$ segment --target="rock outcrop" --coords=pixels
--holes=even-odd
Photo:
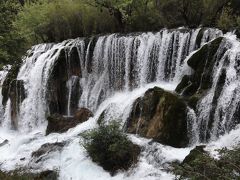
[[[79,57],[77,49],[77,47],[72,48],[74,49],[69,50],[69,52],[68,52],[63,49],[60,53],[60,54],[53,67],[48,83],[47,99],[50,113],[51,114],[57,113],[63,115],[67,113],[67,108],[68,94],[68,90],[67,83],[73,76],[77,78],[81,78],[81,69]],[[77,110],[78,106],[78,102],[81,92],[79,85],[79,81],[76,81],[76,85],[75,83],[74,88],[72,91],[74,94],[71,96],[76,97],[71,99],[71,109],[74,113]]]
[[[204,95],[206,91],[210,89],[212,85],[212,76],[214,65],[219,59],[215,56],[222,42],[223,39],[224,38],[220,37],[205,45],[199,50],[194,54],[190,58],[187,63],[194,71],[192,75],[185,75],[179,85],[177,86],[176,91],[184,96],[189,97],[189,105],[193,108],[195,108],[195,106],[198,100]],[[223,71],[221,81],[219,81],[219,87],[224,84],[224,73]],[[226,50],[228,49],[224,50],[223,49],[223,54]]]
[[[18,127],[18,117],[20,106],[20,105],[25,98],[26,96],[25,92],[24,83],[22,80],[17,80],[17,75],[19,71],[21,65],[20,64],[17,64],[13,65],[7,75],[2,87],[2,95],[3,97],[2,104],[5,106],[9,98],[11,102],[11,123],[12,129],[17,129]]]
[[[183,147],[187,146],[188,142],[187,131],[187,113],[186,109],[187,107],[183,99],[173,93],[167,92],[160,88],[156,87],[149,90],[145,93],[143,97],[138,98],[133,105],[132,110],[129,117],[127,121],[126,128],[128,133],[135,133],[147,138],[151,138],[158,142],[175,147]]]
[[[2,90],[2,95],[3,97],[2,104],[5,106],[9,97],[9,90],[11,86],[12,81],[18,78],[17,77],[17,76],[20,69],[21,65],[20,63],[16,63],[16,64],[12,66],[7,75],[6,78],[3,83]]]
[[[13,130],[18,128],[18,117],[20,109],[20,105],[25,98],[26,96],[24,86],[24,82],[21,80],[13,80],[10,85],[9,93],[9,97],[11,101],[11,122]]]
[[[54,114],[50,116],[47,118],[48,122],[48,124],[46,132],[47,135],[51,133],[57,132],[55,133],[61,133],[65,132],[71,128],[75,127],[76,126],[81,123],[85,122],[86,121],[91,117],[93,116],[93,113],[89,110],[85,108],[81,108],[81,109],[77,111],[75,115],[72,117],[68,117],[58,114]]]

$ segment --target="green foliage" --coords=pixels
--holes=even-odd
[[[102,166],[106,170],[114,174],[117,170],[122,169],[127,169],[135,162],[140,151],[139,147],[133,144],[127,137],[120,129],[120,125],[115,120],[108,125],[100,124],[99,128],[86,132],[81,135],[84,140],[82,144],[85,149],[86,149],[92,160]]]
[[[229,150],[225,149],[219,150],[220,156],[218,160],[211,157],[208,153],[203,150],[199,149],[199,147],[198,147],[191,151],[190,155],[186,157],[182,164],[176,163],[173,164],[173,167],[172,172],[177,175],[178,179],[193,179],[197,180],[208,179],[223,179],[221,180],[239,179],[240,177],[240,165],[239,167],[240,159],[240,148],[237,148],[233,150]]]
[[[200,25],[207,26],[216,26],[225,30],[240,29],[240,5],[239,0],[17,0],[0,0],[0,67],[6,64],[12,64],[16,61],[20,60],[26,50],[34,44],[48,42],[58,42],[67,39],[104,33],[125,32],[148,31],[156,31],[164,27],[173,28],[183,26],[196,27]]]
[[[218,21],[217,22],[217,26],[222,29],[228,31],[226,30],[233,29],[235,27],[236,27],[237,24],[236,23],[238,18],[239,20],[239,17],[237,18],[233,15],[232,9],[228,7],[224,8],[222,13]]]
[[[23,41],[22,37],[15,31],[14,30],[13,26],[13,22],[15,19],[19,10],[20,10],[20,5],[15,2],[17,1],[13,0],[3,0],[1,1],[0,2],[0,66],[4,65],[5,64],[12,63],[17,60],[18,60],[19,54],[21,54],[23,46],[21,46]]]
[[[36,42],[56,42],[71,38],[75,38],[81,36],[86,36],[97,33],[111,32],[115,30],[114,23],[112,17],[105,11],[99,12],[95,7],[89,6],[85,4],[80,0],[53,0],[49,2],[48,0],[41,0],[35,3],[26,4],[23,9],[18,15],[18,17],[14,24],[16,28],[21,32],[21,35],[26,37],[32,45]]]

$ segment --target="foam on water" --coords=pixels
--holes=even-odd
[[[29,55],[25,59],[17,78],[24,81],[24,86],[26,90],[26,97],[21,104],[18,120],[18,131],[11,130],[11,100],[7,102],[6,107],[0,106],[1,113],[0,143],[7,139],[8,143],[0,148],[0,169],[9,171],[20,168],[26,168],[36,172],[46,170],[58,170],[61,180],[110,179],[118,180],[125,179],[145,179],[149,180],[162,179],[174,179],[173,175],[164,171],[167,162],[171,162],[177,160],[182,161],[192,148],[175,148],[154,143],[149,139],[142,138],[137,135],[127,135],[131,140],[143,148],[138,162],[135,167],[125,172],[119,172],[113,177],[99,166],[92,162],[86,151],[80,144],[81,140],[80,133],[97,127],[97,121],[104,110],[105,120],[109,121],[113,118],[122,120],[122,125],[126,121],[134,101],[141,96],[150,88],[157,86],[173,92],[176,86],[184,75],[191,73],[191,69],[187,66],[187,61],[197,47],[196,42],[200,29],[186,31],[181,29],[172,31],[164,29],[157,33],[147,33],[123,36],[115,34],[88,39],[78,39],[66,41],[58,44],[44,44],[35,46],[29,51]],[[211,132],[212,140],[206,148],[214,154],[214,149],[227,146],[231,147],[240,141],[239,131],[240,127],[236,127],[233,131],[229,132],[231,121],[238,104],[239,94],[239,73],[238,64],[240,42],[228,34],[218,51],[219,61],[214,65],[213,84],[211,89],[198,104],[198,113],[188,107],[188,127],[192,145],[201,141],[199,135],[202,128],[204,135],[209,120],[210,112],[219,77],[224,68],[226,72],[226,81],[224,85],[214,112],[214,124]],[[79,98],[78,107],[86,107],[94,111],[94,117],[62,134],[51,134],[45,137],[46,121],[46,115],[48,111],[48,106],[46,98],[47,84],[53,67],[62,49],[66,52],[66,60],[69,66],[70,51],[75,47],[77,48],[81,71],[81,77],[70,76],[70,70],[66,86],[68,90],[66,114],[72,116],[71,103],[76,82],[79,82],[82,92]],[[43,144],[61,142],[66,143],[62,151],[54,151],[42,156],[40,161],[32,157],[32,153],[40,148]],[[207,29],[204,33],[201,43],[203,45],[213,39],[223,35],[221,31],[214,29]],[[222,49],[229,48],[221,57]],[[218,141],[212,141],[219,136]]]

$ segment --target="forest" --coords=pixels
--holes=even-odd
[[[240,1],[236,0],[1,0],[0,5],[0,58],[1,66],[19,61],[24,54],[25,51],[35,44],[51,42],[59,42],[71,38],[90,36],[96,34],[138,32],[153,31],[157,31],[163,28],[174,28],[183,26],[193,28],[200,26],[207,27],[217,27],[223,30],[228,31],[236,30],[240,29]]]

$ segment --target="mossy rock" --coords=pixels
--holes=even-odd
[[[126,126],[127,132],[137,134],[147,138],[151,138],[156,141],[161,143],[175,147],[187,147],[189,140],[187,134],[187,106],[184,100],[179,96],[170,92],[165,91],[160,88],[156,87],[148,90],[143,97],[139,98],[134,102],[130,116],[127,121]]]
[[[240,157],[240,148],[236,147],[232,150],[226,149],[226,148],[218,150],[219,152],[219,157],[218,159],[214,159],[208,152],[204,150],[205,146],[198,146],[192,150],[182,163],[176,162],[172,164],[172,168],[170,171],[174,173],[178,178],[176,179],[192,179],[197,180],[208,179],[225,180],[236,179],[236,180],[240,178],[240,171],[239,167]]]
[[[190,151],[189,155],[185,157],[184,162],[183,160],[182,164],[189,163],[190,163],[198,158],[200,158],[198,157],[205,153],[206,154],[208,153],[203,149],[207,146],[201,145],[203,146],[197,146],[192,150]]]
[[[0,171],[0,179],[3,180],[57,180],[58,178],[58,173],[54,171],[49,170],[36,174],[32,173],[28,173],[19,171],[5,172]]]

